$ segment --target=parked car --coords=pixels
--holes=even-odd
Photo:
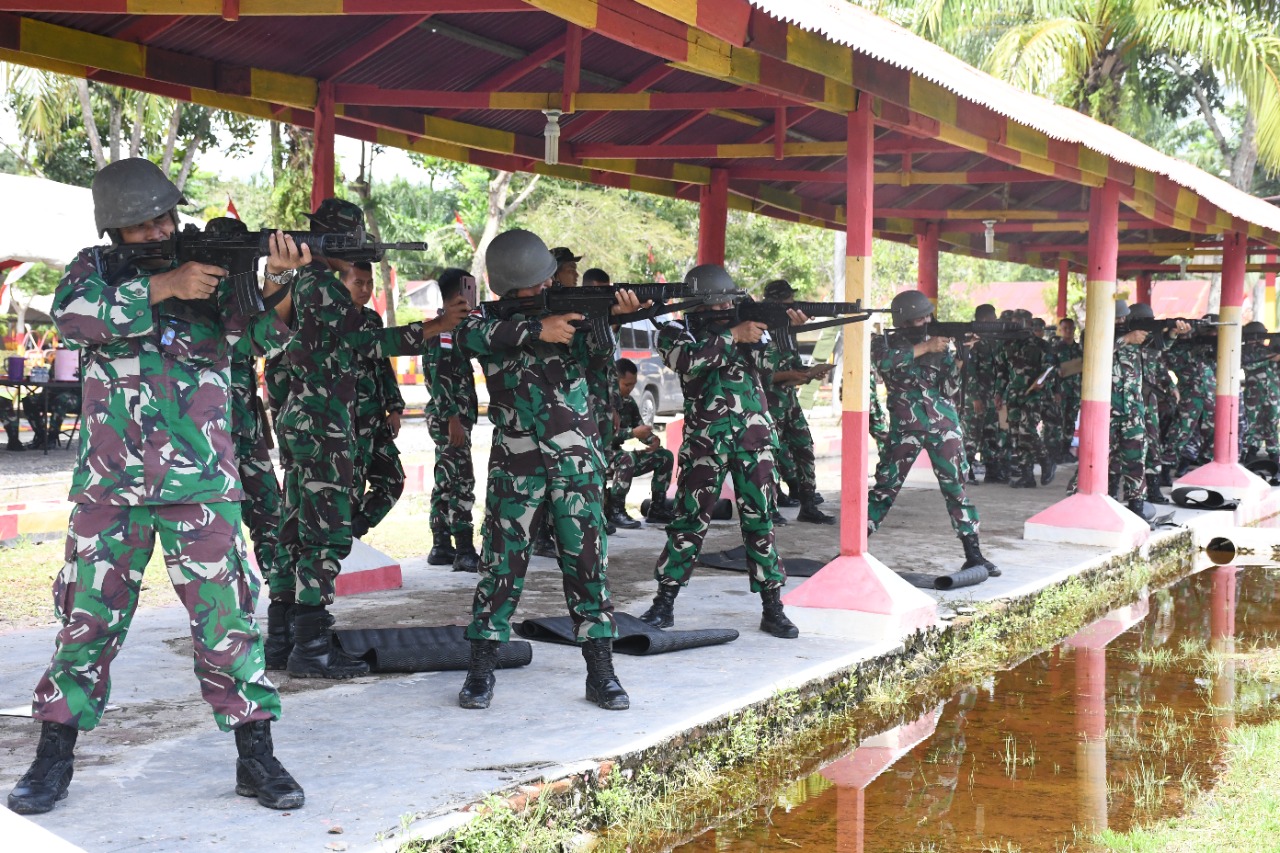
[[[643,422],[651,425],[657,416],[682,413],[683,407],[683,397],[678,375],[664,364],[657,350],[657,338],[658,328],[652,320],[642,320],[622,325],[617,336],[619,357],[627,358],[636,363],[638,372],[637,383],[631,395],[638,405]]]

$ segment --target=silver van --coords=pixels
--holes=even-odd
[[[679,376],[664,364],[657,350],[657,337],[658,327],[653,320],[641,320],[621,326],[617,335],[618,357],[629,359],[637,364],[638,377],[632,396],[639,407],[642,420],[647,424],[652,424],[658,415],[682,414],[683,402]]]

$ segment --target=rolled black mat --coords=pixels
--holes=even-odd
[[[1233,510],[1238,507],[1239,501],[1235,499],[1228,499],[1215,490],[1199,486],[1186,486],[1174,488],[1169,496],[1174,503],[1181,507],[1194,509],[1213,510]]]
[[[981,583],[990,577],[985,567],[979,566],[953,573],[938,575],[917,572],[901,571],[895,572],[903,579],[916,588],[935,590],[952,590]]]
[[[664,630],[655,628],[626,613],[614,613],[619,635],[612,647],[619,653],[642,656],[658,654],[727,643],[737,639],[739,635],[737,630],[724,628],[691,630]],[[530,619],[520,622],[514,627],[518,634],[529,639],[576,646],[572,621],[568,616]]]
[[[739,546],[728,550],[702,554],[699,558],[699,564],[713,568],[732,571],[747,572],[748,568],[745,546]],[[782,559],[788,577],[810,577],[832,560],[817,560],[800,557],[786,557]]]
[[[465,637],[462,626],[369,629],[343,629],[334,631],[335,640],[346,652],[367,662],[374,673],[399,673],[468,670],[471,644]],[[499,668],[514,668],[528,665],[532,659],[532,646],[526,641],[511,641],[500,645],[497,658]]]

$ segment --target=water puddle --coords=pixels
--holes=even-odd
[[[736,813],[723,824],[676,848],[684,853],[719,851],[943,851],[1082,850],[1092,832],[1105,828],[1120,830],[1181,811],[1188,795],[1211,784],[1222,756],[1223,732],[1238,724],[1268,720],[1278,712],[1280,628],[1280,567],[1210,568],[1132,605],[1113,611],[1054,648],[962,691],[918,718],[862,742],[839,758],[770,795],[770,801]]]

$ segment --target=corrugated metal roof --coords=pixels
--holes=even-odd
[[[1225,212],[1273,230],[1280,230],[1280,209],[1242,191],[1188,163],[1162,153],[1101,122],[1013,86],[971,66],[936,45],[887,20],[843,0],[747,0],[753,6],[774,17],[926,79],[973,103],[979,104],[1057,140],[1072,142],[1131,166],[1159,173],[1205,198]]]

